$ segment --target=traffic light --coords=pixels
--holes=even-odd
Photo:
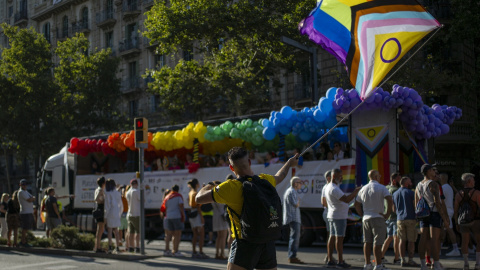
[[[147,119],[142,117],[143,118],[136,118],[134,119],[135,125],[134,123],[135,138],[135,142],[138,143],[148,143],[148,121]]]

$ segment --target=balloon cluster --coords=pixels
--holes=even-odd
[[[169,151],[181,148],[192,149],[194,143],[194,139],[197,138],[201,143],[205,141],[204,137],[207,130],[202,121],[200,121],[195,124],[191,121],[184,129],[180,130],[161,132],[155,133],[152,139],[151,143],[156,150],[160,150]]]
[[[98,140],[94,139],[79,139],[75,137],[70,140],[70,146],[68,150],[71,153],[77,154],[84,157],[88,155],[89,153],[94,152],[102,152],[106,155],[111,154],[109,155],[114,155],[115,151],[111,148],[109,147],[108,142],[105,141],[101,139]]]
[[[223,140],[224,138],[229,137],[236,139],[238,138],[244,141],[249,142],[256,146],[260,146],[265,142],[262,136],[263,128],[259,121],[257,122],[250,119],[244,119],[240,122],[232,123],[231,121],[227,121],[222,124],[218,126],[208,126],[207,131],[205,135],[205,139],[212,142],[217,141]]]
[[[421,97],[418,92],[411,88],[394,85],[393,90],[391,94],[380,88],[376,89],[375,93],[366,99],[364,104],[358,110],[369,110],[377,108],[381,108],[387,111],[393,108],[400,108],[402,111],[399,116],[400,120],[404,123],[405,129],[413,134],[417,140],[434,138],[449,133],[449,127],[454,121],[459,119],[462,115],[462,110],[454,106],[441,105],[435,104],[430,107],[424,104]],[[360,97],[355,89],[345,90],[339,88],[336,93],[334,102],[332,105],[337,113],[348,113],[361,103]]]
[[[231,138],[225,138],[222,140],[213,142],[209,141],[205,141],[201,146],[201,151],[204,155],[208,155],[213,156],[218,153],[224,153],[228,152],[231,148],[236,146],[240,147],[243,146],[244,142],[240,139],[236,138],[237,139]]]
[[[267,140],[273,140],[277,134],[281,134],[285,135],[292,133],[299,141],[307,142],[318,137],[318,134],[323,133],[325,129],[331,128],[337,123],[335,110],[333,110],[332,104],[334,101],[335,95],[337,88],[333,88],[328,89],[325,97],[320,98],[318,106],[310,108],[306,107],[300,111],[297,111],[288,106],[284,106],[280,111],[281,112],[272,111],[270,118],[262,121],[263,128],[263,137]]]

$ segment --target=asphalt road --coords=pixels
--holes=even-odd
[[[0,269],[4,270],[11,269],[46,269],[50,270],[73,269],[129,269],[133,270],[144,269],[187,269],[191,270],[210,269],[226,269],[226,261],[221,261],[213,259],[195,259],[191,258],[191,244],[187,242],[182,242],[180,249],[187,257],[181,258],[162,257],[163,249],[163,241],[154,241],[147,246],[146,251],[148,255],[158,255],[158,257],[152,259],[136,261],[119,261],[111,259],[99,258],[37,254],[28,253],[21,250],[11,251],[0,251]],[[277,246],[278,269],[329,269],[324,266],[323,261],[326,251],[324,246],[320,246],[305,248],[301,248],[297,256],[308,264],[302,265],[293,265],[288,263],[287,258],[287,246]],[[347,263],[352,264],[352,269],[363,269],[363,251],[359,244],[345,247],[345,259]],[[447,258],[442,255],[441,262],[448,269],[462,269],[463,263],[460,257],[454,258]],[[213,247],[205,247],[204,252],[213,258],[215,251]],[[386,264],[391,269],[406,269],[396,265]],[[392,261],[393,259],[391,250],[387,255],[387,259]],[[470,256],[471,261],[469,265],[474,266],[474,256]],[[418,256],[415,260],[419,262]],[[447,251],[443,249],[443,254]]]

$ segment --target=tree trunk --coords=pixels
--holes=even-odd
[[[8,193],[11,194],[12,194],[11,184],[9,171],[9,167],[7,153],[6,147],[3,148],[4,150],[5,166],[7,182]]]

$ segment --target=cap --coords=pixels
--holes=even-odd
[[[136,179],[132,179],[130,182],[131,185],[135,184],[133,183],[138,184],[138,180]]]
[[[28,183],[26,179],[21,179],[20,181],[20,185],[26,184],[25,185]]]
[[[421,173],[425,175],[427,171],[435,167],[437,165],[435,164],[423,164],[421,167]]]

